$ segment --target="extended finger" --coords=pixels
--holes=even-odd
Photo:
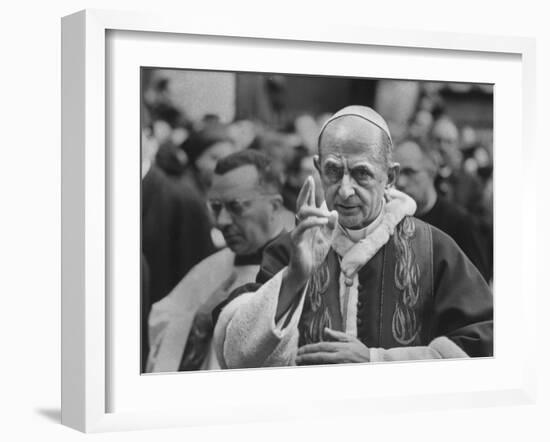
[[[309,344],[303,346],[298,349],[297,354],[298,355],[306,354],[310,353],[327,352],[325,353],[335,352],[339,350],[343,347],[341,342],[321,342],[317,343]]]
[[[292,237],[295,239],[300,239],[306,231],[314,227],[320,227],[326,225],[328,222],[328,218],[314,217],[310,217],[299,222],[292,232]]]
[[[300,220],[304,219],[310,216],[326,217],[329,218],[333,215],[328,210],[305,205],[300,208],[297,214],[297,218]]]
[[[316,203],[315,196],[316,192],[315,183],[315,179],[314,181],[313,176],[310,175],[308,178],[309,181],[310,179],[310,186],[309,201],[309,205],[313,207],[316,207]]]
[[[316,353],[310,353],[304,354],[297,356],[295,360],[297,365],[327,364],[335,364],[345,362],[344,358],[340,352],[318,352]]]
[[[310,193],[311,195],[312,186],[314,186],[313,178],[310,175],[305,181],[301,188],[297,198],[296,207],[300,208],[305,205],[308,205],[310,200]]]

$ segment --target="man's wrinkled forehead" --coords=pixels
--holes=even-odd
[[[351,155],[356,156],[365,155],[369,156],[373,154],[376,155],[383,149],[383,132],[379,127],[364,119],[353,115],[347,115],[329,122],[324,128],[319,140],[319,154],[324,157],[328,155],[345,156]]]

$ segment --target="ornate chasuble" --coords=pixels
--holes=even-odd
[[[357,336],[366,346],[388,348],[402,346],[427,345],[431,337],[427,326],[423,322],[423,316],[428,315],[433,295],[431,233],[426,223],[418,224],[410,218],[406,218],[398,226],[393,237],[359,270],[357,289]],[[324,327],[344,331],[341,307],[339,277],[340,273],[339,258],[335,251],[330,250],[325,265],[320,268],[320,272],[324,273],[323,284],[313,284],[314,291],[308,288],[299,327],[300,333],[300,345],[321,341]]]

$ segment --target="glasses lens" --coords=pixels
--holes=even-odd
[[[226,203],[226,208],[230,214],[237,216],[241,216],[244,212],[245,209],[243,203],[237,200],[233,200]]]
[[[209,201],[209,207],[215,217],[218,217],[221,212],[223,206],[221,202],[217,201]]]

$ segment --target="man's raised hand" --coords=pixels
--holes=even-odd
[[[294,281],[301,281],[305,284],[311,274],[325,259],[330,247],[337,222],[338,216],[336,211],[329,212],[326,208],[317,207],[315,200],[315,183],[312,176],[308,176],[297,198],[297,225],[290,235],[292,247],[288,272]]]
[[[290,234],[291,244],[290,259],[286,273],[282,281],[275,319],[278,321],[303,291],[311,274],[325,259],[331,245],[337,222],[337,211],[330,212],[326,209],[317,207],[315,200],[315,186],[313,177],[309,176],[304,184],[297,199],[297,205],[299,209],[297,215],[297,224],[295,228]]]

